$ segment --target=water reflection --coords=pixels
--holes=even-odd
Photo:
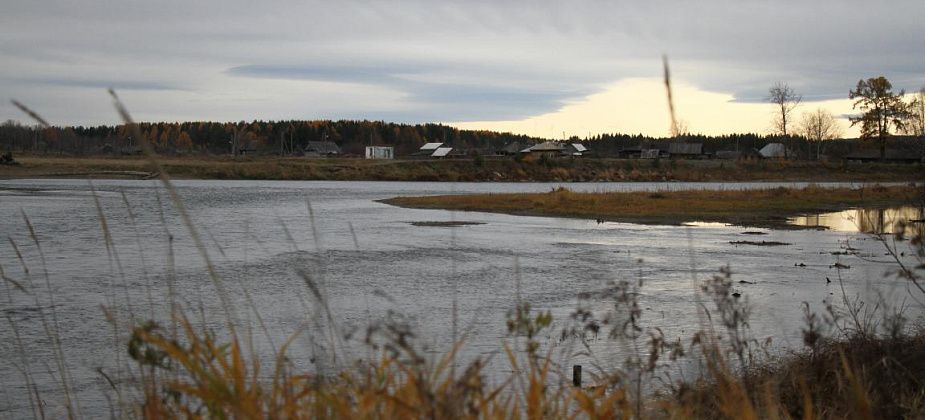
[[[904,230],[905,235],[921,235],[925,230],[925,222],[923,222],[923,207],[911,206],[905,206],[896,208],[878,209],[866,209],[862,208],[807,216],[794,217],[787,221],[791,224],[801,226],[827,228],[835,231],[873,233],[878,234],[893,234]]]

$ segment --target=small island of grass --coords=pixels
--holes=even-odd
[[[560,188],[547,193],[529,193],[450,195],[390,198],[381,202],[402,207],[490,212],[520,215],[564,217],[631,223],[677,225],[690,222],[718,222],[736,225],[775,228],[800,228],[787,223],[787,219],[801,215],[837,211],[860,207],[881,208],[906,205],[921,205],[923,201],[923,188],[914,186],[873,186],[855,189],[849,188],[826,188],[811,186],[802,189],[788,188],[774,188],[736,191],[696,190],[664,192],[628,192],[582,193]]]

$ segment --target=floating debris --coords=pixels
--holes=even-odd
[[[767,232],[755,231],[743,231],[745,232],[741,232],[741,234],[746,235],[767,235]]]
[[[806,267],[806,264],[801,262],[802,263],[797,264],[796,262],[794,265],[796,267]]]
[[[829,268],[845,269],[849,269],[852,268],[848,265],[842,264],[837,262],[834,264],[829,266]]]
[[[757,284],[754,282],[752,282],[744,280],[741,280],[737,282],[740,284]]]

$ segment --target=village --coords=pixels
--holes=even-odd
[[[396,155],[394,146],[365,146],[365,159],[499,159],[508,158],[534,160],[547,159],[607,158],[648,160],[669,159],[704,160],[776,159],[799,160],[829,160],[834,159],[852,162],[925,163],[925,156],[920,145],[899,143],[888,149],[882,159],[877,150],[862,148],[833,156],[822,155],[817,151],[802,152],[779,142],[770,142],[759,148],[744,148],[740,150],[708,150],[701,142],[667,141],[654,141],[619,149],[616,153],[595,153],[586,142],[564,140],[533,143],[515,140],[498,149],[472,149],[458,148],[443,142],[427,142],[414,153],[403,156]],[[336,143],[329,141],[309,141],[302,155],[308,157],[347,157]]]

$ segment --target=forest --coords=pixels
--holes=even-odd
[[[394,146],[396,156],[405,156],[413,153],[426,142],[443,142],[470,155],[492,155],[511,142],[536,143],[548,140],[529,136],[489,131],[461,130],[444,124],[402,124],[379,121],[330,120],[292,120],[288,121],[216,122],[175,122],[139,123],[140,132],[158,153],[168,155],[217,155],[232,154],[232,144],[237,144],[239,151],[262,155],[300,155],[310,141],[332,141],[339,146],[343,154],[361,156],[366,145]],[[132,137],[125,125],[88,127],[82,126],[48,127],[30,126],[10,120],[0,125],[0,151],[49,155],[130,155],[140,153],[139,140]],[[669,141],[682,141],[703,143],[704,152],[712,153],[723,150],[756,150],[771,142],[782,142],[797,153],[809,155],[812,142],[800,135],[766,135],[747,133],[716,136],[684,134],[674,138],[659,138],[641,135],[615,134],[601,134],[583,138],[573,137],[567,140],[585,144],[596,157],[616,156],[621,149],[636,147],[666,148]],[[841,156],[864,144],[856,139],[825,141],[828,152]],[[904,148],[918,149],[923,142],[913,137],[894,136],[891,142]]]

